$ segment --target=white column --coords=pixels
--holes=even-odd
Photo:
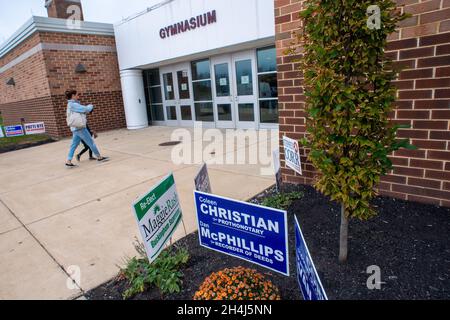
[[[146,128],[149,126],[148,121],[147,112],[142,70],[122,70],[120,73],[122,90],[127,126],[128,130],[134,130]]]

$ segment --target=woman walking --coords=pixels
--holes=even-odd
[[[87,123],[86,118],[86,114],[92,112],[94,107],[92,105],[84,106],[79,103],[79,93],[75,90],[69,90],[65,93],[68,100],[67,113],[67,122],[73,134],[73,138],[68,157],[68,161],[66,163],[66,167],[73,168],[71,167],[76,167],[72,162],[76,149],[82,141],[86,143],[95,155],[99,162],[104,162],[110,159],[101,155],[89,132],[86,128]]]

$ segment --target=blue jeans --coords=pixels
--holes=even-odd
[[[83,141],[87,144],[94,154],[95,156],[100,157],[100,153],[89,132],[86,128],[78,130],[77,130],[73,132],[73,139],[68,158],[69,161],[72,161],[75,152],[81,141]]]

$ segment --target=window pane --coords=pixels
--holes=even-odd
[[[263,72],[268,72],[275,71],[277,70],[276,55],[276,49],[273,47],[269,48],[260,49],[257,51],[258,61],[258,72],[262,73]]]
[[[166,111],[167,109],[167,119],[170,120],[177,120],[176,109],[176,107],[174,106],[167,106]]]
[[[173,77],[172,73],[167,73],[163,75],[164,81],[164,88],[165,96],[166,100],[174,100],[174,92],[173,81]]]
[[[232,121],[232,115],[231,104],[218,104],[217,109],[218,107],[218,115],[219,121]]]
[[[181,108],[181,114],[182,120],[192,120],[192,115],[191,106],[189,105],[182,105]]]
[[[252,104],[240,104],[238,105],[239,111],[239,121],[244,122],[248,122],[248,121],[252,122],[255,121],[254,112],[254,105]]]
[[[211,81],[209,80],[204,80],[206,81],[193,82],[194,98],[195,101],[208,101],[212,100]]]
[[[160,78],[159,69],[153,69],[149,70],[146,70],[145,73],[147,73],[148,85],[149,86],[155,86],[160,85]]]
[[[196,116],[196,120],[199,121],[210,122],[214,122],[213,105],[213,103],[196,103],[195,106]]]
[[[271,74],[259,75],[259,94],[260,98],[277,98],[278,96],[277,80],[277,76],[276,72]]]
[[[151,102],[153,104],[161,104],[162,102],[162,98],[161,87],[153,87],[155,88],[150,88]]]
[[[263,101],[260,101],[260,111],[261,123],[278,123],[278,100],[267,100]]]
[[[217,96],[219,97],[230,96],[229,72],[228,63],[223,63],[225,64],[221,64],[215,65],[215,74],[216,88]]]
[[[189,84],[189,78],[187,69],[182,71],[178,71],[177,74],[178,83],[180,99],[190,99]]]
[[[236,64],[237,89],[237,94],[240,96],[253,95],[253,77],[252,66],[252,62],[249,58],[249,60],[237,61]]]
[[[162,121],[166,120],[164,118],[163,106],[161,105],[155,105],[153,106],[152,107],[152,115],[153,121]]]
[[[195,61],[191,63],[192,67],[192,74],[193,80],[211,79],[210,78],[210,63],[208,59],[204,60],[198,61]]]

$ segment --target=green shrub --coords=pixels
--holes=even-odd
[[[190,257],[188,251],[184,248],[180,248],[174,247],[164,250],[154,262],[150,265],[145,250],[144,245],[136,240],[135,246],[136,250],[139,254],[139,257],[135,257],[127,260],[125,268],[120,271],[119,279],[126,279],[128,283],[128,288],[123,294],[123,299],[128,299],[139,293],[146,291],[149,287],[154,286],[158,287],[162,294],[173,293],[179,293],[181,290],[183,273],[179,269],[188,262]]]
[[[263,200],[262,205],[268,207],[270,207],[282,210],[287,210],[294,201],[299,199],[303,197],[303,193],[299,192],[293,192],[289,193],[284,193],[278,194],[274,196],[269,197]]]

